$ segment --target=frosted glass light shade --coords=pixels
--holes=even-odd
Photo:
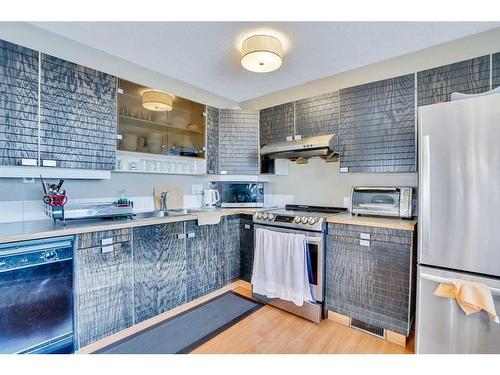
[[[143,94],[143,107],[149,110],[154,111],[172,111],[172,100],[171,96],[163,92],[157,91],[151,90],[153,91],[145,91]]]
[[[261,73],[270,72],[279,68],[282,63],[282,42],[273,36],[265,35],[255,35],[244,40],[242,44],[241,57],[241,63],[244,68],[251,71]]]

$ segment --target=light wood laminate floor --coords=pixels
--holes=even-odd
[[[191,353],[216,354],[230,353],[237,354],[249,354],[253,353],[266,354],[331,354],[335,353],[350,354],[408,354],[413,353],[413,341],[404,348],[329,320],[324,320],[318,325],[273,307],[266,305],[260,309],[196,349]],[[239,288],[234,291],[250,297],[250,290]]]

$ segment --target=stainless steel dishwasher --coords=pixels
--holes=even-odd
[[[73,263],[74,237],[68,236],[40,240],[19,242],[0,245],[0,353],[73,353]]]

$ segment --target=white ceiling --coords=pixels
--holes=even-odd
[[[180,80],[231,100],[240,102],[311,81],[460,38],[500,26],[500,22],[443,22],[437,23],[421,22],[258,22],[41,22],[35,22],[37,26],[166,75]],[[275,72],[262,74],[249,72],[242,68],[239,62],[239,46],[242,39],[252,33],[264,31],[278,35],[284,41],[284,59],[282,67]]]

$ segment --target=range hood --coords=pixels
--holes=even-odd
[[[334,133],[329,135],[318,136],[305,138],[298,140],[273,143],[267,144],[262,147],[260,151],[261,156],[271,159],[280,159],[301,160],[308,159],[312,157],[320,157],[328,160],[332,159],[338,155],[337,137]]]

